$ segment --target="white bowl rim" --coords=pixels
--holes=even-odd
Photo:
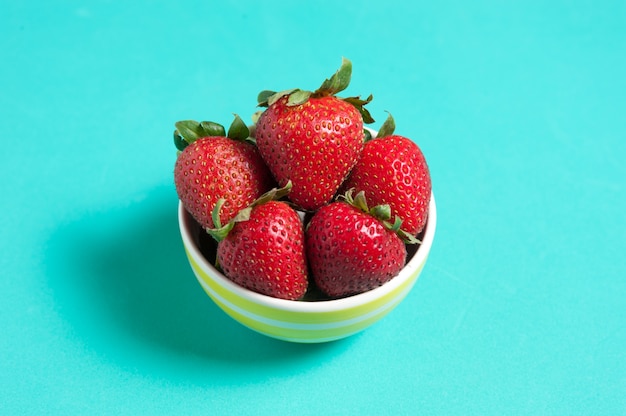
[[[255,303],[274,309],[300,313],[336,312],[368,303],[382,297],[391,292],[411,278],[416,270],[425,263],[433,242],[437,220],[436,206],[434,196],[431,192],[428,218],[421,245],[399,274],[383,285],[369,291],[347,297],[336,299],[315,301],[299,300],[288,300],[276,298],[258,293],[247,289],[233,282],[219,271],[204,256],[197,245],[188,225],[188,221],[194,220],[179,201],[178,215],[180,231],[184,245],[195,262],[213,279],[221,286],[243,298]]]

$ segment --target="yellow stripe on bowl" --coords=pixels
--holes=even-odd
[[[219,307],[232,318],[251,329],[269,336],[287,341],[307,343],[331,341],[349,336],[370,326],[382,318],[397,306],[410,291],[410,287],[382,307],[360,317],[340,322],[333,322],[326,324],[295,324],[290,322],[276,321],[259,316],[253,315],[238,307],[224,300],[211,291],[208,286],[202,285],[206,292]]]
[[[263,304],[259,304],[230,291],[210,277],[188,252],[190,263],[201,284],[207,285],[212,291],[222,299],[255,315],[278,321],[314,324],[322,324],[330,322],[339,322],[358,317],[378,308],[387,303],[405,289],[412,287],[425,264],[425,259],[413,273],[401,284],[381,297],[360,305],[342,308],[341,304],[348,304],[348,300],[340,299],[320,302],[331,302],[337,305],[333,310],[327,311],[314,310],[319,302],[298,302],[304,309],[309,303],[313,310],[293,310],[277,309]],[[228,285],[236,285],[232,282],[228,281]],[[219,279],[227,279],[219,275]],[[274,300],[278,303],[282,300]],[[282,302],[295,302],[287,301]]]

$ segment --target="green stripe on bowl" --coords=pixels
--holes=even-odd
[[[239,310],[233,308],[224,302],[209,291],[206,292],[218,306],[226,313],[234,319],[249,328],[263,334],[286,341],[306,343],[326,342],[346,337],[359,332],[378,321],[396,307],[409,292],[410,288],[406,292],[394,299],[387,305],[376,313],[368,316],[361,320],[357,320],[346,325],[339,326],[330,324],[326,327],[323,325],[293,325],[281,326],[280,323],[276,324],[269,323],[265,320],[260,321]]]
[[[260,304],[239,296],[232,292],[221,286],[211,278],[193,258],[187,250],[187,256],[196,275],[216,293],[229,302],[256,315],[280,321],[287,321],[301,323],[324,323],[342,321],[357,317],[369,311],[374,310],[382,306],[408,287],[412,286],[425,264],[426,257],[415,271],[400,285],[383,296],[367,303],[356,306],[330,311],[299,311],[275,309],[270,306]],[[339,304],[342,299],[331,301],[321,301],[324,302],[335,302]],[[301,302],[305,304],[310,302]]]
[[[229,302],[216,293],[207,285],[202,280],[198,280],[205,291],[210,297],[226,307],[252,319],[258,321],[271,325],[288,328],[322,329],[348,326],[354,323],[365,320],[372,316],[379,314],[384,310],[394,306],[394,303],[398,298],[403,299],[412,287],[410,286],[403,292],[399,293],[398,296],[380,307],[360,316],[342,321],[319,323],[311,323],[293,322],[281,320],[276,320],[262,316],[256,315]]]

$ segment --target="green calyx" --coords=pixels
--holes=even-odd
[[[298,103],[301,104],[306,102],[312,93],[308,91],[304,91],[297,89],[291,89],[278,92],[267,90],[261,91],[258,95],[257,99],[259,107],[269,107],[284,96],[290,96],[288,105],[295,106],[293,105],[298,105],[297,101],[302,101]],[[295,98],[290,97],[296,92],[300,92],[300,94],[296,94]],[[304,100],[304,95],[306,97]]]
[[[373,95],[371,94],[364,100],[359,97],[352,97],[344,98],[343,100],[351,104],[358,110],[362,117],[365,124],[371,124],[375,122],[375,121],[369,112],[364,106],[369,103],[373,100]]]
[[[218,243],[227,237],[228,233],[232,230],[236,223],[249,220],[252,209],[256,206],[261,205],[270,201],[276,201],[281,199],[288,195],[292,188],[292,182],[289,181],[283,188],[274,188],[265,193],[255,200],[247,207],[239,211],[235,217],[225,224],[222,224],[220,218],[220,212],[224,204],[226,203],[226,199],[220,198],[217,202],[212,212],[212,218],[215,228],[209,228],[205,231],[214,238]]]
[[[314,93],[315,96],[334,95],[344,90],[348,87],[351,80],[352,70],[352,64],[350,60],[344,57],[343,56],[341,66],[330,78],[326,79],[318,89]]]
[[[394,118],[392,116],[388,111],[388,116],[387,118],[380,128],[375,138],[380,138],[389,136],[393,135],[396,127]],[[373,139],[372,134],[367,130],[365,130],[365,142],[369,141]]]
[[[316,91],[308,91],[297,89],[286,90],[278,92],[267,90],[261,91],[257,98],[258,106],[263,107],[268,107],[285,96],[288,96],[287,103],[288,106],[295,106],[303,104],[311,98],[319,98],[327,96],[334,96],[348,87],[351,79],[352,71],[352,64],[350,60],[344,57],[341,66],[331,77],[326,79]],[[359,97],[340,98],[355,107],[361,114],[365,123],[369,124],[374,122],[374,120],[369,112],[364,106],[373,100],[371,93],[368,98],[364,100]]]
[[[371,208],[368,206],[364,191],[360,191],[353,197],[354,188],[350,188],[344,195],[340,195],[338,198],[353,206],[365,213],[377,218],[383,225],[387,229],[395,233],[407,244],[421,244],[421,241],[414,236],[401,229],[402,221],[397,215],[391,223],[391,209],[389,204],[385,204],[377,205]]]
[[[207,137],[227,137],[236,140],[253,142],[254,141],[250,136],[250,132],[244,121],[235,113],[234,118],[227,132],[222,124],[209,121],[198,122],[193,120],[183,120],[175,123],[176,128],[173,135],[176,148],[180,151],[184,150],[189,145],[200,138]]]
[[[394,118],[392,117],[391,113],[388,112],[388,116],[387,118],[380,128],[376,137],[379,138],[385,137],[393,135],[394,132],[396,127]]]
[[[212,220],[215,228],[207,228],[206,231],[209,234],[218,242],[222,241],[226,237],[237,221],[234,219],[223,225],[220,219],[220,212],[222,208],[226,202],[226,198],[220,198],[217,202],[212,212]],[[248,218],[242,219],[246,221],[249,217],[249,212],[247,212]],[[246,215],[242,214],[242,218]],[[239,217],[240,212],[236,218]]]

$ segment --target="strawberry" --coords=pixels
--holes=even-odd
[[[364,106],[372,100],[371,96],[365,100],[355,97],[341,99],[334,95],[345,89],[350,81],[352,66],[350,60],[344,59],[341,67],[331,78],[324,81],[320,88],[313,92],[296,89],[277,93],[265,91],[259,94],[259,105],[268,107],[259,116],[256,125],[255,137],[259,151],[279,185],[283,186],[291,180],[294,188],[288,197],[292,202],[304,209],[313,211],[330,201],[356,162],[362,150],[364,141],[363,122],[374,122]]]
[[[348,191],[342,199],[322,207],[313,216],[306,228],[306,249],[313,279],[319,289],[331,297],[341,297],[364,292],[375,288],[385,283],[398,274],[406,262],[407,252],[405,244],[397,233],[400,223],[396,222],[392,227],[387,221],[389,217],[389,205],[384,205],[368,209],[363,191],[352,198],[352,191]]]
[[[304,234],[303,225],[299,215],[290,205],[282,201],[268,200],[267,193],[249,207],[242,211],[232,223],[232,227],[225,237],[218,243],[217,260],[225,275],[234,282],[250,290],[273,297],[291,300],[297,300],[303,297],[308,287],[307,264],[304,248]]]
[[[248,136],[248,129],[239,117],[236,115],[227,136],[223,126],[210,122],[183,121],[176,123],[177,129],[174,133],[175,142],[180,152],[175,163],[174,176],[177,194],[185,207],[204,228],[209,229],[216,226],[211,215],[219,199],[225,199],[220,215],[220,221],[227,224],[239,211],[245,208],[274,185],[271,174],[254,145],[246,140]]]
[[[391,215],[400,217],[403,222],[402,228],[409,234],[415,236],[422,231],[426,223],[431,192],[431,179],[428,166],[424,156],[417,144],[405,137],[393,134],[396,125],[390,114],[375,138],[366,142],[361,157],[342,186],[342,191],[354,188],[355,192],[365,191],[369,202],[373,205],[389,204],[391,209]]]

